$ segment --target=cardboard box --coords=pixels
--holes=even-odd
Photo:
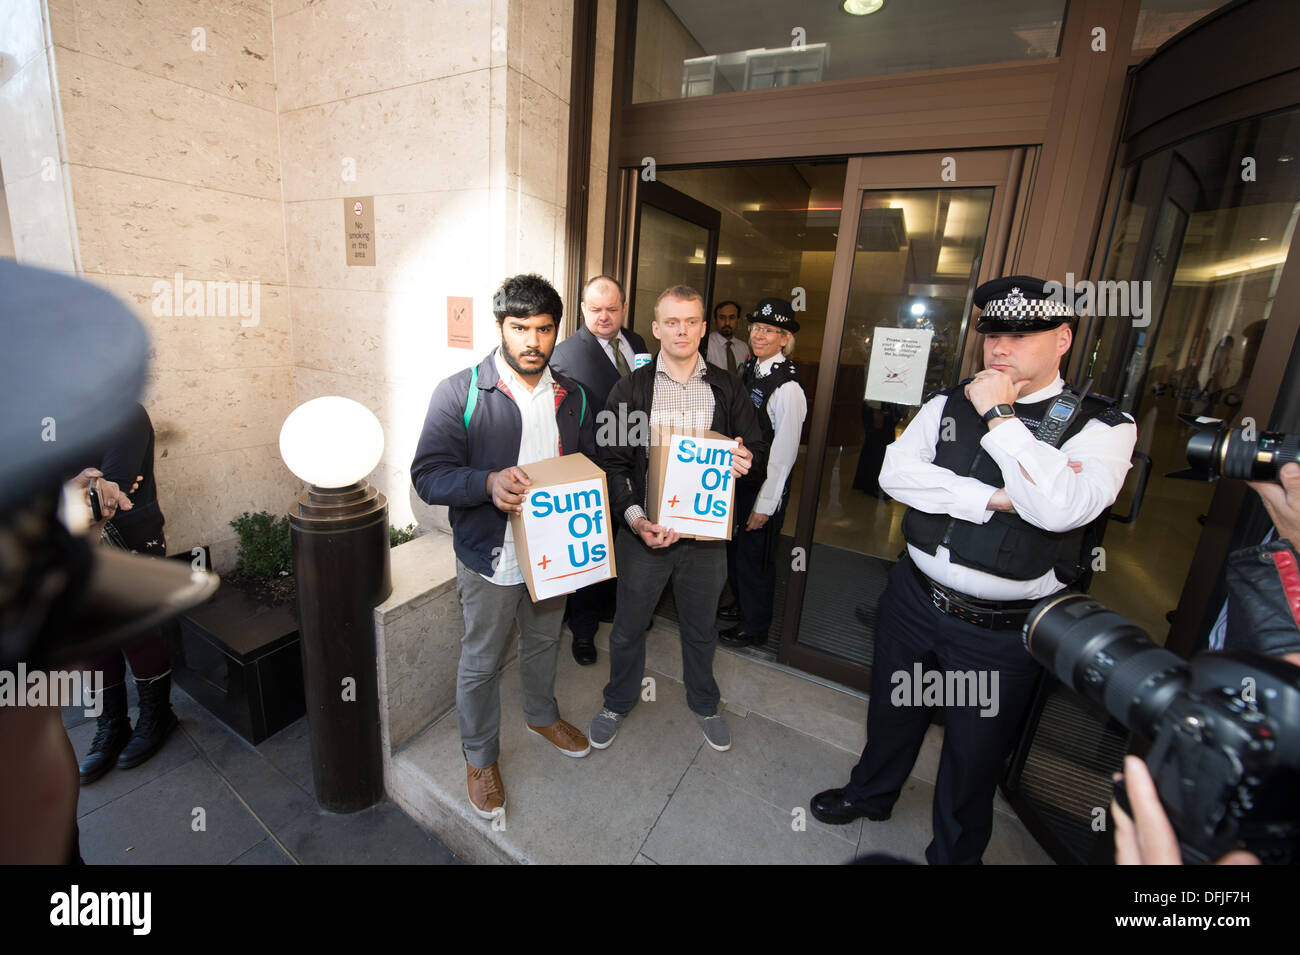
[[[649,519],[656,524],[676,529],[683,537],[730,540],[732,531],[732,513],[735,480],[731,472],[731,455],[737,444],[733,438],[703,429],[673,429],[666,443],[651,445],[649,453],[648,488]]]
[[[523,513],[510,515],[517,559],[533,602],[568,593],[616,576],[609,498],[604,471],[580,452],[520,466],[532,481],[525,499]]]

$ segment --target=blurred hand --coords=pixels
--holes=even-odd
[[[1000,488],[991,496],[987,505],[986,509],[1014,514],[1016,511],[1014,506],[1006,492],[1005,488]]]
[[[733,452],[732,467],[732,475],[737,478],[745,476],[752,467],[753,457],[752,451],[744,446],[742,437],[736,437],[737,447]]]
[[[754,531],[760,529],[768,522],[770,515],[762,514],[752,510],[747,520],[745,529],[748,531]]]
[[[1275,526],[1279,537],[1287,539],[1296,547],[1300,547],[1300,464],[1288,463],[1282,467],[1279,476],[1279,483],[1269,482],[1246,482],[1259,496]]]
[[[657,549],[666,548],[680,539],[680,533],[676,530],[652,523],[645,517],[637,519],[634,529],[643,540],[647,546]]]
[[[1136,756],[1127,755],[1124,762],[1125,770],[1123,775],[1130,805],[1135,815],[1132,819],[1112,800],[1110,808],[1114,822],[1115,862],[1119,865],[1182,865],[1182,858],[1177,837],[1160,802],[1156,787],[1144,762]],[[1234,850],[1217,861],[1216,865],[1259,865],[1259,859],[1249,852]]]

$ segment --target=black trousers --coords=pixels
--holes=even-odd
[[[983,673],[990,690],[996,673],[995,714],[981,715],[994,709],[966,699],[965,705],[953,705],[951,693],[945,701],[944,737],[933,802],[933,836],[925,855],[930,864],[978,864],[991,836],[995,790],[1031,699],[1041,669],[1024,648],[1019,630],[987,630],[953,618],[935,608],[917,580],[910,559],[905,555],[892,570],[879,608],[867,726],[867,744],[847,786],[845,797],[866,810],[890,811],[914,765],[932,716],[930,706],[915,705],[916,697],[910,690],[919,662],[924,670]]]
[[[775,582],[775,559],[778,540],[785,515],[789,494],[784,495],[780,505],[763,526],[753,532],[744,529],[761,487],[743,481],[736,486],[733,510],[739,517],[731,539],[727,545],[728,578],[740,612],[739,625],[742,634],[759,634],[767,632],[772,623]]]
[[[650,549],[636,533],[620,533],[615,543],[618,574],[618,608],[610,635],[610,679],[604,690],[605,706],[616,713],[627,714],[640,698],[646,658],[646,629],[668,581],[672,580],[681,638],[684,681],[688,707],[699,716],[712,716],[720,700],[720,692],[711,670],[717,642],[714,626],[718,601],[725,582],[726,566],[723,541],[684,539],[664,549]]]

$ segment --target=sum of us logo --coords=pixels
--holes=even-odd
[[[50,924],[54,926],[130,926],[134,935],[148,935],[151,930],[151,893],[147,891],[90,891],[82,892],[77,884],[73,884],[68,892],[56,892],[51,897]]]

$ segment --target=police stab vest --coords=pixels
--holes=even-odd
[[[1090,524],[1065,532],[1050,532],[1034,526],[1016,514],[995,511],[986,523],[972,523],[944,514],[932,514],[908,508],[901,527],[906,541],[933,556],[940,545],[947,548],[952,562],[1012,580],[1034,580],[1051,570],[1066,587],[1080,579],[1087,570],[1094,533]],[[933,464],[964,476],[972,476],[996,489],[1006,486],[1000,468],[979,443],[988,428],[964,394],[964,384],[939,393],[947,397],[940,419],[951,419],[953,440],[943,440],[944,430],[937,444]],[[1094,418],[1112,426],[1127,420],[1108,399],[1089,395],[1061,439],[1062,446]],[[1057,396],[1040,401],[1014,404],[1016,415],[1033,434]]]
[[[802,385],[793,362],[787,358],[772,366],[771,373],[762,377],[757,376],[758,359],[752,356],[742,364],[739,373],[748,394],[756,407],[758,420],[764,439],[770,448],[775,430],[767,411],[767,405],[776,390],[787,383],[793,382],[802,389]],[[741,481],[761,486],[764,474],[752,476],[748,475]],[[790,477],[787,477],[786,486],[782,493],[788,490]]]

